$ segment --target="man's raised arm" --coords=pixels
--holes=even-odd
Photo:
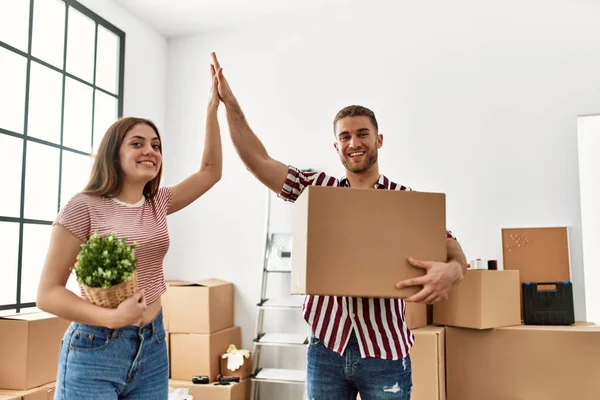
[[[288,172],[288,166],[278,161],[271,158],[262,143],[254,133],[250,127],[237,100],[233,94],[216,57],[215,53],[212,53],[213,64],[217,72],[218,88],[219,95],[226,108],[226,112],[231,138],[238,154],[248,170],[254,174],[257,178],[261,182],[276,193],[279,194],[286,180]]]

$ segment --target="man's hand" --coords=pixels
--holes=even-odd
[[[419,292],[405,299],[408,302],[414,302],[430,304],[434,304],[442,300],[447,299],[450,292],[455,285],[463,278],[464,270],[461,264],[457,261],[443,262],[421,261],[410,257],[408,260],[410,264],[416,267],[425,269],[426,273],[424,276],[403,281],[397,283],[396,288],[399,289],[411,286],[417,286],[421,285],[424,287]]]
[[[217,86],[218,94],[221,100],[227,106],[232,102],[236,100],[229,85],[226,79],[223,74],[223,70],[220,66],[219,62],[214,52],[212,52],[211,55],[213,62],[212,67],[216,72]]]

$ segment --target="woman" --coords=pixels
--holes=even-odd
[[[182,209],[200,197],[220,180],[222,171],[222,153],[217,111],[220,102],[216,86],[217,69],[211,64],[212,84],[207,113],[205,142],[201,166],[197,172],[173,187],[159,187],[162,173],[162,150],[159,132],[152,122],[138,118],[123,118],[114,123],[106,133],[100,145],[89,182],[83,191],[75,195],[60,212],[54,224],[49,249],[38,289],[37,306],[41,309],[73,322],[63,337],[56,388],[56,399],[146,399],[166,400],[168,396],[168,364],[160,298],[166,289],[163,271],[163,260],[169,246],[169,237],[166,220],[167,215]],[[112,232],[127,238],[128,243],[137,242],[136,254],[139,291],[114,309],[99,307],[69,291],[65,286],[81,244],[96,230],[102,235]]]

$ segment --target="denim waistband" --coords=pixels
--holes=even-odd
[[[161,309],[154,319],[146,324],[139,326],[134,326],[132,325],[116,329],[99,326],[78,323],[74,322],[71,326],[71,329],[76,330],[83,330],[99,333],[109,337],[117,337],[115,336],[124,337],[137,338],[142,335],[148,337],[155,335],[158,332],[164,331],[163,318],[163,312],[161,307]]]

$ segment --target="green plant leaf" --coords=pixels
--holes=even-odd
[[[86,242],[82,243],[78,254],[76,258],[76,262],[72,269],[75,272],[78,283],[90,287],[96,287],[107,288],[126,281],[130,279],[137,267],[137,261],[135,255],[135,249],[138,243],[127,244],[127,238],[124,237],[120,238],[114,233],[101,236],[98,232],[94,232]]]

